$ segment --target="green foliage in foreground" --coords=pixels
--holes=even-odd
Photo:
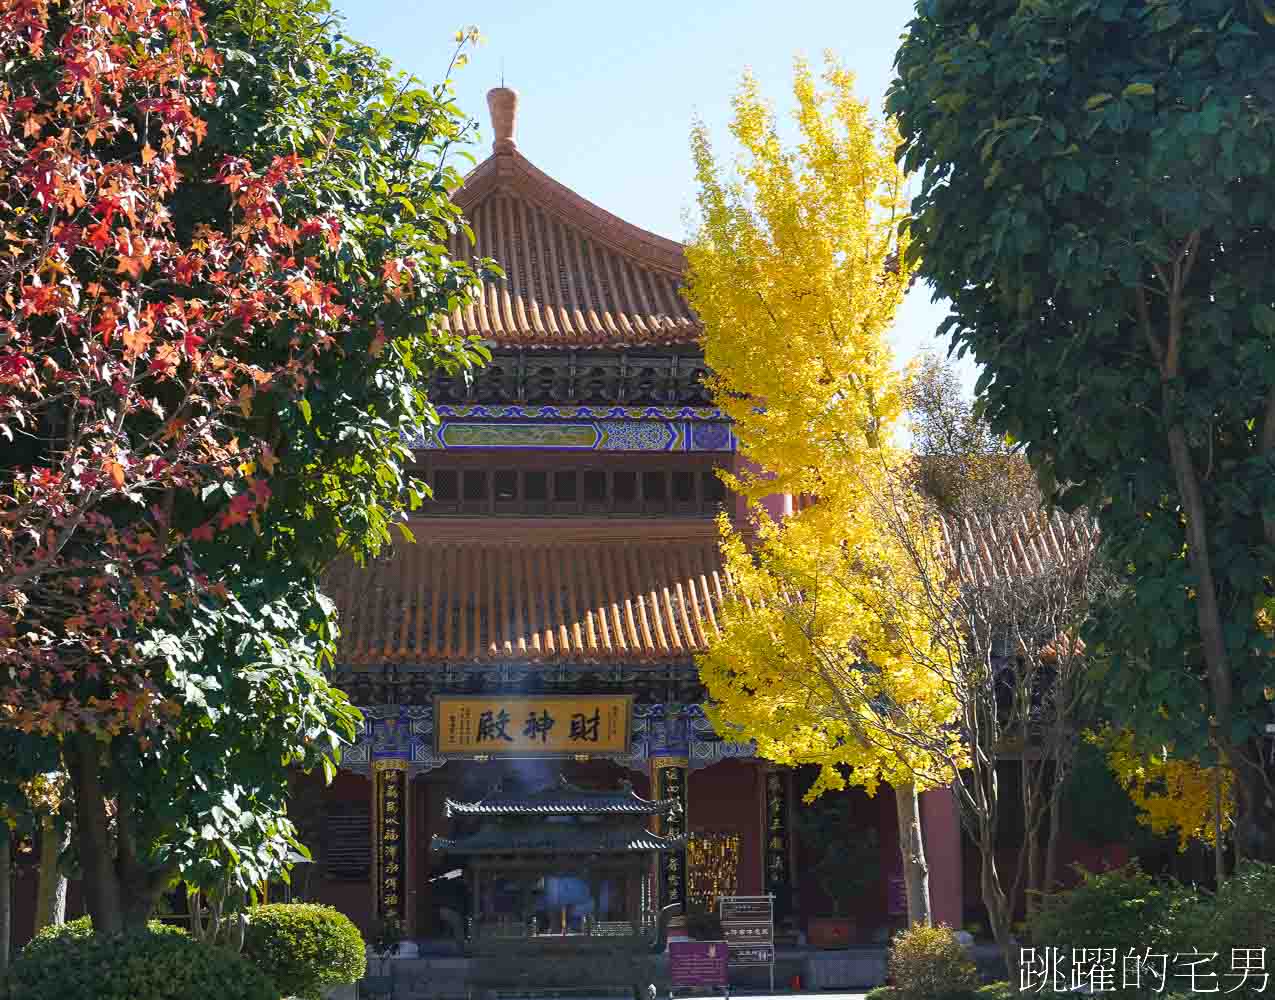
[[[1047,948],[1059,948],[1066,964],[1074,949],[1115,949],[1115,987],[1122,986],[1122,958],[1130,953],[1168,956],[1170,980],[1157,990],[1158,980],[1144,972],[1142,990],[1113,990],[1106,994],[1117,998],[1166,991],[1189,984],[1173,964],[1176,956],[1197,952],[1213,958],[1198,966],[1201,973],[1196,992],[1217,990],[1238,997],[1257,997],[1268,984],[1255,964],[1247,981],[1243,981],[1242,964],[1236,964],[1238,954],[1264,950],[1267,957],[1275,950],[1275,866],[1249,862],[1241,864],[1216,895],[1170,881],[1153,879],[1133,865],[1100,874],[1086,873],[1080,885],[1047,898],[1030,922],[1030,938],[1038,953]]]
[[[343,914],[329,906],[305,903],[263,905],[250,909],[243,955],[280,986],[302,1000],[320,1000],[325,987],[357,982],[366,972],[365,944],[356,926]]]
[[[1275,862],[1275,808],[1266,791],[1273,776],[1261,753],[1275,679],[1275,576],[1275,170],[1275,8],[1264,0],[920,0],[896,61],[898,75],[886,104],[899,121],[905,167],[924,176],[911,224],[919,275],[952,304],[942,331],[985,368],[978,386],[993,426],[1023,444],[1046,494],[1070,509],[1086,507],[1099,518],[1107,551],[1130,585],[1086,641],[1110,668],[1110,704],[1149,746],[1171,745],[1179,757],[1213,759],[1219,750],[1236,773],[1238,842],[1244,855]]]
[[[207,997],[219,1000],[279,1000],[280,993],[266,975],[233,952],[194,941],[182,929],[153,922],[144,929],[120,936],[105,937],[94,935],[88,917],[42,931],[18,954],[0,991],[0,1000],[185,1000]]]

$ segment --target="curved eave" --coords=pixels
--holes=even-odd
[[[667,814],[675,804],[673,800],[647,800],[636,798],[623,801],[596,801],[561,799],[538,801],[530,799],[517,801],[481,800],[474,802],[462,802],[447,798],[444,805],[444,815],[448,817],[457,816],[554,816],[621,815],[654,816]]]
[[[630,838],[607,838],[595,839],[588,836],[566,836],[543,841],[512,836],[507,840],[479,835],[454,839],[435,835],[431,840],[431,851],[463,855],[513,856],[522,855],[611,854],[617,855],[678,850],[685,846],[685,837],[665,837],[636,830]]]
[[[468,219],[478,242],[474,246],[458,233],[449,240],[450,251],[459,258],[492,257],[505,269],[505,280],[484,282],[476,300],[446,317],[445,327],[456,334],[478,337],[494,348],[650,348],[688,346],[698,343],[703,327],[680,292],[686,263],[682,245],[628,223],[558,183],[513,149],[502,149],[477,167],[452,196]]]
[[[682,244],[641,228],[611,213],[562,184],[537,167],[517,150],[497,152],[479,164],[466,176],[462,185],[451,197],[465,211],[485,196],[503,188],[531,198],[565,222],[578,228],[600,243],[635,259],[650,268],[665,271],[680,279],[685,269],[685,256]]]

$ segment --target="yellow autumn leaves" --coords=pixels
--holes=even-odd
[[[1105,749],[1109,766],[1139,812],[1139,821],[1158,834],[1177,836],[1180,851],[1185,851],[1192,839],[1214,845],[1219,828],[1225,836],[1231,827],[1233,808],[1232,772],[1224,766],[1207,767],[1194,760],[1174,757],[1169,746],[1156,753],[1144,753],[1135,748],[1133,735],[1127,732],[1117,733],[1107,728],[1088,737]]]
[[[748,495],[827,493],[841,482],[840,472],[878,446],[880,431],[896,421],[903,408],[902,387],[883,336],[907,290],[910,273],[903,261],[908,238],[897,229],[906,212],[905,176],[893,160],[898,138],[892,125],[873,120],[866,105],[854,98],[852,76],[830,59],[819,86],[809,66],[798,61],[794,86],[800,142],[794,150],[783,147],[774,113],[762,99],[755,80],[747,75],[735,100],[731,132],[743,152],[730,177],[723,177],[702,123],[692,131],[692,149],[699,188],[700,224],[687,250],[690,301],[706,325],[705,352],[719,403],[735,421],[748,458],[775,476],[773,481],[745,483]]]
[[[930,752],[896,735],[902,730],[940,733],[956,714],[956,701],[913,654],[927,645],[931,622],[905,600],[883,615],[877,595],[887,580],[892,594],[920,585],[894,533],[883,523],[880,507],[906,458],[892,445],[893,428],[904,409],[904,382],[884,338],[908,286],[905,176],[894,160],[898,134],[854,96],[854,77],[829,56],[820,77],[799,60],[794,80],[796,147],[784,146],[775,114],[748,75],[734,100],[730,131],[741,153],[729,173],[721,169],[702,123],[691,134],[699,190],[699,225],[688,248],[688,299],[705,325],[704,346],[717,400],[735,422],[743,456],[757,472],[740,471],[730,485],[752,502],[773,494],[818,496],[819,502],[778,524],[762,518],[749,544],[723,520],[723,544],[735,596],[724,612],[724,631],[699,664],[718,718],[758,742],[761,755],[780,763],[824,765],[817,791],[849,780],[873,790],[879,781],[924,785],[952,780]]]

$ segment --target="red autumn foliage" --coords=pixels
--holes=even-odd
[[[170,602],[216,599],[190,555],[190,544],[210,542],[226,526],[251,521],[271,500],[268,478],[275,460],[265,439],[244,429],[260,392],[302,401],[315,358],[339,340],[348,317],[338,290],[319,276],[318,261],[341,247],[341,232],[330,218],[285,220],[279,193],[303,173],[296,156],[260,165],[227,157],[215,177],[233,208],[223,225],[179,237],[168,203],[183,179],[179,164],[205,137],[198,107],[211,98],[221,58],[207,46],[198,6],[179,0],[0,0],[0,58],[18,67],[0,80],[0,434],[5,442],[0,460],[0,724],[41,731],[84,729],[110,732],[164,725],[165,705],[131,655],[136,630]],[[182,533],[172,521],[174,499],[231,480],[241,488],[199,527]],[[287,323],[286,359],[263,369],[252,341]]]

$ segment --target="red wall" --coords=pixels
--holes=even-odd
[[[1081,880],[1073,867],[1076,863],[1093,872],[1101,872],[1122,866],[1130,860],[1128,848],[1122,844],[1094,845],[1072,840],[1064,831],[1060,839],[1057,870],[1060,886],[1065,888],[1076,884]],[[976,845],[966,836],[962,848],[964,863],[963,883],[965,912],[969,920],[981,922],[986,929],[986,911],[982,904],[982,893],[980,884],[981,860]],[[997,866],[1007,887],[1014,878],[1018,861],[1018,848],[997,850]],[[1016,906],[1016,919],[1021,919],[1026,913],[1026,893],[1020,892]],[[1043,866],[1044,858],[1042,849],[1041,862]]]
[[[867,938],[876,927],[886,921],[888,882],[890,876],[901,871],[893,796],[884,786],[875,797],[870,797],[859,787],[843,791],[824,793],[844,804],[846,826],[853,830],[875,830],[877,834],[880,878],[875,886],[847,903],[844,914],[856,924],[856,937]],[[793,834],[800,905],[798,915],[800,926],[805,927],[811,918],[833,916],[833,908],[830,896],[819,882],[813,868],[819,858],[819,846],[802,842],[797,824],[793,823]],[[805,807],[799,798],[809,784],[808,775],[799,773],[794,783],[794,812],[799,813]]]
[[[38,866],[32,862],[34,855],[29,855],[20,863],[14,862],[11,903],[10,954],[11,958],[33,936],[38,882]],[[84,914],[78,879],[68,882],[66,917],[67,921],[79,918]]]
[[[312,881],[315,901],[333,906],[349,917],[366,936],[373,931],[373,901],[370,881],[329,880],[320,876]],[[371,783],[368,777],[340,770],[332,784],[323,790],[324,800],[328,802],[355,801],[371,803]]]
[[[687,787],[688,827],[690,831],[718,831],[738,833],[740,837],[739,895],[755,895],[764,892],[762,825],[764,806],[764,780],[761,764],[749,761],[727,760],[690,773]]]
[[[934,922],[960,929],[963,922],[963,852],[958,805],[950,789],[937,789],[920,794],[920,805],[924,845],[929,873],[931,905]]]

